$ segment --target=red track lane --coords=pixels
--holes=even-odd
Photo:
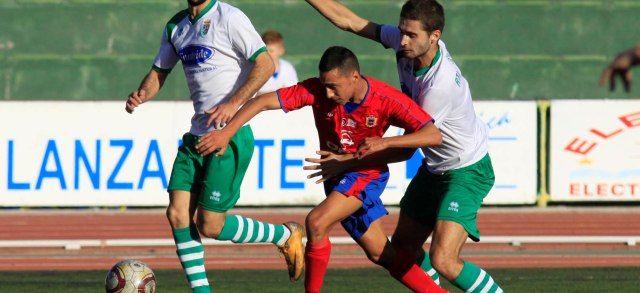
[[[60,210],[48,211],[5,211],[0,216],[0,240],[91,239],[170,238],[171,234],[163,210],[93,211]],[[640,235],[640,207],[626,208],[483,208],[479,216],[479,227],[483,236],[537,235],[542,236],[582,235],[598,236]],[[640,266],[640,247],[620,244],[564,244],[560,245],[542,244],[529,244],[518,247],[501,244],[470,244],[465,247],[464,257],[484,267],[551,267]],[[173,247],[100,247],[69,251],[59,248],[0,248],[0,270],[66,270],[89,269],[105,270],[121,258],[141,258],[155,268],[180,268]],[[253,269],[260,268],[285,269],[284,262],[276,253],[272,246],[240,245],[207,247],[207,267],[211,269]],[[234,213],[269,222],[278,223],[290,220],[302,222],[309,209],[238,209]],[[330,267],[340,268],[373,266],[356,245],[335,245]],[[383,227],[388,234],[392,233],[397,221],[397,210],[393,209],[390,216],[383,218]],[[341,228],[337,227],[331,232],[331,236],[347,236]]]

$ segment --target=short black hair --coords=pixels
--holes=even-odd
[[[408,0],[402,7],[400,15],[402,19],[416,20],[421,22],[424,29],[429,33],[431,33],[436,30],[443,32],[445,24],[445,19],[444,10],[441,4],[434,0]]]
[[[338,67],[340,71],[343,75],[349,74],[354,71],[360,72],[359,62],[355,54],[350,50],[344,47],[338,46],[332,46],[325,50],[320,60],[319,65],[319,71],[322,73],[328,72]]]

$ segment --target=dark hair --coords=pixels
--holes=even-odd
[[[283,37],[282,36],[278,31],[272,30],[268,30],[263,33],[262,36],[261,36],[264,43],[267,44],[282,42],[284,41]]]
[[[443,31],[445,24],[444,8],[435,0],[408,0],[402,7],[400,15],[402,19],[416,20],[421,22],[424,29],[429,33],[431,33],[436,30]]]
[[[332,46],[325,50],[320,60],[319,65],[319,72],[324,73],[330,71],[338,67],[343,75],[349,74],[355,70],[359,72],[360,70],[359,64],[357,58],[354,53],[350,50],[344,47],[338,46]]]

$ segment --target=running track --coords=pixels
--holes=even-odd
[[[164,210],[92,211],[63,210],[40,211],[3,210],[0,216],[0,240],[113,239],[144,239],[171,238]],[[640,236],[640,207],[618,208],[573,208],[554,207],[545,209],[535,208],[483,208],[479,216],[479,228],[483,236]],[[465,245],[463,257],[486,268],[507,267],[589,267],[640,266],[640,245],[614,244],[525,244],[516,247],[509,244],[471,244]],[[62,248],[0,248],[0,270],[76,270],[83,269],[106,270],[114,263],[125,258],[140,258],[154,268],[181,268],[175,253],[175,248],[170,246],[149,247],[85,247],[78,250],[66,250]],[[285,269],[284,261],[271,245],[230,245],[206,246],[206,264],[209,269]],[[334,245],[330,266],[334,268],[373,267],[358,246],[348,245]],[[235,213],[262,220],[277,223],[292,220],[303,222],[308,209],[237,209]],[[385,230],[391,236],[397,220],[397,210],[391,210],[391,214],[383,220]],[[348,236],[338,225],[332,232],[331,236]]]

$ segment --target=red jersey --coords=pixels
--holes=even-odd
[[[368,83],[368,89],[364,99],[360,104],[351,103],[341,105],[327,98],[325,89],[319,78],[311,78],[290,87],[279,89],[277,92],[282,109],[286,112],[299,109],[305,106],[312,106],[316,126],[319,136],[319,144],[321,149],[338,153],[355,153],[366,137],[382,137],[390,125],[405,129],[405,133],[412,133],[432,121],[432,117],[403,93],[381,81],[369,77],[363,78]],[[380,171],[387,170],[386,164],[373,169]]]

